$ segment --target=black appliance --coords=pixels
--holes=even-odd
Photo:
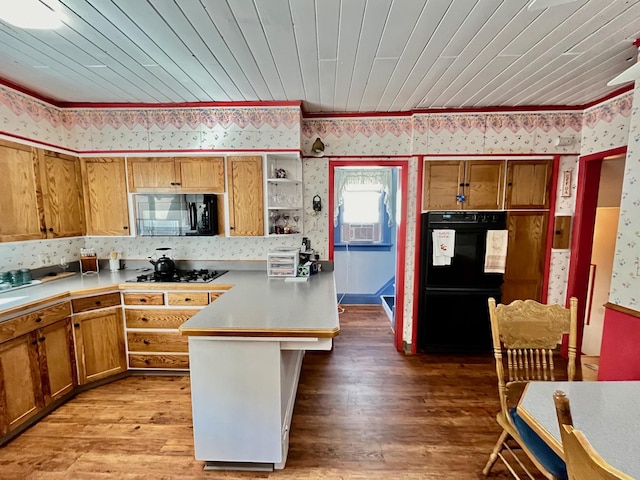
[[[506,230],[506,211],[495,211],[473,212],[468,211],[438,212],[433,211],[422,214],[421,228],[419,317],[418,322],[418,349],[427,352],[450,352],[467,353],[491,351],[492,345],[487,299],[491,296],[500,302],[503,273],[484,273],[484,267],[487,230]],[[433,231],[439,229],[450,229],[455,231],[455,249],[450,265],[433,265]]]
[[[211,194],[135,194],[136,210],[136,222],[137,234],[141,236],[212,236],[218,234],[217,204],[217,195]]]
[[[141,274],[134,278],[127,280],[127,282],[148,283],[160,283],[164,282],[173,283],[208,283],[228,272],[228,270],[219,270],[196,269],[192,270],[175,270],[170,278],[156,272],[145,273]]]

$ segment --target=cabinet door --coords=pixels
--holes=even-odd
[[[173,157],[152,157],[150,158],[128,158],[127,162],[129,189],[130,192],[141,193],[172,193],[176,191],[176,182],[175,163]]]
[[[175,161],[176,175],[180,184],[179,191],[185,192],[224,193],[224,162],[222,157],[177,157]]]
[[[79,376],[79,383],[84,384],[122,372],[127,370],[122,313],[120,307],[111,309],[75,315],[73,319],[76,341],[76,347]]]
[[[227,160],[227,169],[229,193],[228,197],[229,207],[229,227],[231,236],[264,236],[264,215],[262,165],[262,157],[256,156],[229,156]]]
[[[506,304],[518,299],[532,299],[537,301],[541,300],[545,256],[548,212],[509,212],[507,222],[509,234],[506,267],[502,292],[502,303]]]
[[[45,238],[42,210],[42,200],[38,186],[39,172],[37,168],[37,160],[34,148],[11,143],[0,140],[0,168],[4,178],[3,187],[0,191],[0,241],[18,241]]]
[[[498,210],[502,209],[503,205],[504,179],[504,161],[467,161],[465,167],[465,172],[464,193],[466,198],[464,204],[464,209],[469,210],[483,209]]]
[[[462,187],[464,172],[464,162],[460,161],[424,161],[423,184],[423,210],[453,210],[460,209],[461,205],[457,200],[457,195],[462,191]]]
[[[544,209],[549,208],[549,202],[550,184],[552,169],[552,160],[525,160],[521,161],[513,160],[509,160],[507,166],[506,209]]]
[[[66,319],[48,326],[37,331],[39,356],[45,404],[48,404],[73,390],[77,384],[77,376],[73,338],[70,319]]]
[[[44,215],[48,238],[53,238],[77,236],[83,236],[85,231],[85,223],[81,176],[80,159],[71,156],[50,152],[40,151],[40,172],[42,183],[42,190],[44,201]]]
[[[87,235],[129,235],[129,228],[128,202],[126,186],[126,174],[124,158],[90,158],[83,160],[84,173],[83,172],[87,226]]]
[[[0,402],[0,434],[4,435],[12,430],[38,412],[44,405],[38,359],[36,334],[33,332],[0,344]]]

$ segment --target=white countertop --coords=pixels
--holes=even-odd
[[[585,382],[531,382],[527,387],[518,407],[518,412],[528,424],[557,449],[561,446],[560,433],[552,395],[557,390],[563,390],[569,398],[574,427],[583,432],[593,447],[608,463],[634,478],[640,478],[640,382],[635,381],[619,382]],[[533,417],[533,422],[527,417]]]
[[[234,285],[214,302],[187,321],[182,327],[183,335],[236,335],[245,336],[250,334],[334,337],[339,332],[339,323],[337,309],[337,299],[333,272],[324,272],[311,276],[306,282],[289,282],[282,278],[268,277],[265,270],[245,271],[240,270],[228,272],[210,283],[151,283],[126,283],[128,289],[160,289],[164,286],[170,289],[188,290],[190,286],[194,288],[215,290],[216,285]],[[122,270],[112,273],[107,271],[96,274],[82,275],[78,273],[74,276],[0,293],[0,316],[6,313],[17,314],[14,309],[33,302],[37,302],[63,295],[91,293],[91,289],[118,289],[120,285],[140,274],[138,270]]]
[[[213,303],[186,321],[180,328],[184,335],[232,335],[247,336],[252,334],[305,336],[310,334],[327,337],[338,335],[339,325],[334,277],[333,272],[323,272],[312,276],[305,282],[288,282],[284,279],[269,277],[262,271],[231,271],[217,280],[234,284],[233,288],[226,292]]]

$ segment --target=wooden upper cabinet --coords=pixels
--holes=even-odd
[[[137,193],[224,193],[224,161],[222,157],[150,157],[148,158],[127,158],[129,191]]]
[[[38,150],[45,222],[47,237],[51,238],[81,236],[85,234],[84,200],[83,201],[80,159],[59,153]]]
[[[552,160],[508,160],[507,165],[506,209],[549,209],[550,185],[552,173]]]
[[[478,160],[476,161],[425,161],[423,181],[423,210],[456,210],[460,209],[471,210],[502,210],[503,199],[504,171],[504,161],[498,160]],[[458,202],[458,195],[465,199]]]
[[[504,181],[504,161],[494,160],[465,161],[465,174],[464,193],[465,197],[464,208],[471,210],[497,210],[502,209],[503,205]]]
[[[461,191],[462,184],[464,180],[464,162],[460,161],[425,161],[424,167],[423,186],[423,210],[455,210],[461,208],[461,204],[457,200],[457,196]]]
[[[39,173],[35,148],[0,140],[0,168],[5,179],[3,183],[4,187],[0,191],[0,241],[19,241],[45,238],[41,191],[39,185]]]
[[[224,193],[224,162],[222,157],[175,157],[176,176],[179,180],[181,190],[192,192],[215,193]]]
[[[88,158],[83,160],[84,200],[88,235],[129,235],[129,221],[125,163],[124,158]]]
[[[227,161],[227,180],[229,192],[228,196],[229,210],[229,227],[231,236],[264,236],[264,216],[263,185],[262,156],[228,156]]]

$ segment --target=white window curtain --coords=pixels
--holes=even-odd
[[[343,205],[343,194],[349,185],[365,185],[380,186],[384,195],[384,201],[385,209],[389,218],[388,226],[394,225],[395,211],[395,196],[390,193],[393,192],[393,177],[391,168],[382,168],[372,167],[359,169],[353,168],[335,168],[334,173],[334,227],[338,225],[339,210],[341,205]]]

